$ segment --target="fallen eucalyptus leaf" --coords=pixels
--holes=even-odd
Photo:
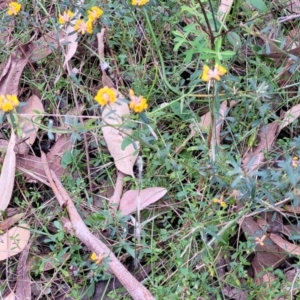
[[[2,167],[0,178],[0,211],[5,211],[10,202],[12,194],[14,184],[16,164],[16,154],[14,150],[14,149],[16,142],[16,136],[12,130],[10,141],[9,141],[6,153]]]
[[[124,193],[120,201],[119,208],[123,215],[128,215],[134,212],[137,208],[137,203],[138,199],[140,202],[140,206],[139,204],[140,210],[141,210],[145,208],[151,204],[154,203],[163,197],[167,192],[168,191],[164,188],[158,187],[153,187],[145,189],[139,191],[137,190],[130,190]]]
[[[4,234],[0,236],[0,261],[5,260],[10,257],[18,254],[25,248],[28,243],[30,236],[29,226],[25,223],[19,225],[19,227],[14,227]]]

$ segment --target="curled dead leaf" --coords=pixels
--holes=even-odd
[[[19,227],[14,227],[4,234],[0,236],[0,261],[5,260],[10,257],[18,254],[25,248],[28,243],[30,237],[30,233],[28,224],[24,223],[19,225]]]
[[[300,255],[300,247],[296,245],[291,243],[284,239],[280,236],[276,234],[270,234],[270,239],[280,248],[284,251],[290,254],[296,255]]]

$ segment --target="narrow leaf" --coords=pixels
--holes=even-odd
[[[10,140],[7,149],[2,168],[0,178],[0,211],[5,211],[10,202],[12,194],[14,183],[16,163],[16,154],[14,150],[14,149],[16,142],[16,136],[13,131],[12,131]]]
[[[263,0],[247,0],[246,2],[248,3],[255,8],[260,11],[266,13],[269,11],[268,8]]]

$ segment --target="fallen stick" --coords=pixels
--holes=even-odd
[[[109,262],[108,263],[109,269],[118,279],[134,300],[155,300],[154,296],[125,268],[107,246],[92,234],[87,227],[80,216],[74,204],[58,178],[55,174],[49,167],[46,155],[43,152],[41,155],[42,161],[44,165],[44,169],[52,189],[61,207],[66,207],[67,211],[69,215],[73,231],[75,236],[89,248],[92,252],[96,253],[98,257],[104,254],[108,258]]]

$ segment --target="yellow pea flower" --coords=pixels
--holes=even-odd
[[[255,238],[256,244],[261,244],[259,245],[264,246],[264,241],[266,237],[266,234],[264,234],[261,238],[257,237]]]
[[[106,105],[110,103],[114,103],[116,100],[116,92],[112,89],[111,89],[106,86],[103,88],[102,88],[99,90],[94,98],[98,103],[102,106]]]
[[[226,202],[224,200],[223,202],[223,197],[221,197],[221,199],[214,198],[212,201],[215,203],[218,203],[222,208],[226,208],[227,206]]]
[[[142,96],[138,96],[140,97],[135,96],[134,92],[131,88],[129,91],[130,99],[131,100],[129,104],[130,110],[131,108],[134,112],[139,113],[148,108],[147,99]]]
[[[132,0],[132,5],[137,6],[142,6],[148,3],[150,0]]]
[[[7,112],[11,111],[16,107],[19,105],[19,101],[16,95],[12,95],[9,94],[5,95],[0,95],[0,110],[4,111],[2,112]]]
[[[18,14],[21,9],[21,4],[20,4],[17,2],[10,2],[8,6],[8,10],[7,13],[9,16],[16,15]]]
[[[90,10],[88,10],[88,19],[92,21],[93,22],[101,17],[103,13],[103,10],[96,6],[92,6]]]
[[[214,79],[218,81],[222,78],[219,78],[227,73],[227,71],[223,66],[216,64],[213,70],[211,69],[206,65],[203,66],[203,72],[201,78],[202,80],[207,82],[208,81],[212,79]]]
[[[70,22],[74,15],[74,13],[69,10],[65,11],[64,11],[62,15],[59,15],[59,17],[58,22],[63,25],[69,22]]]
[[[95,261],[96,264],[98,264],[102,263],[104,259],[106,256],[104,253],[99,255],[98,257],[97,255],[94,251],[91,256],[90,255],[91,260]]]
[[[92,34],[91,33],[93,32],[92,21],[93,20],[88,20],[86,23],[84,20],[80,19],[78,20],[77,20],[74,26],[74,30],[83,35],[86,33]]]

